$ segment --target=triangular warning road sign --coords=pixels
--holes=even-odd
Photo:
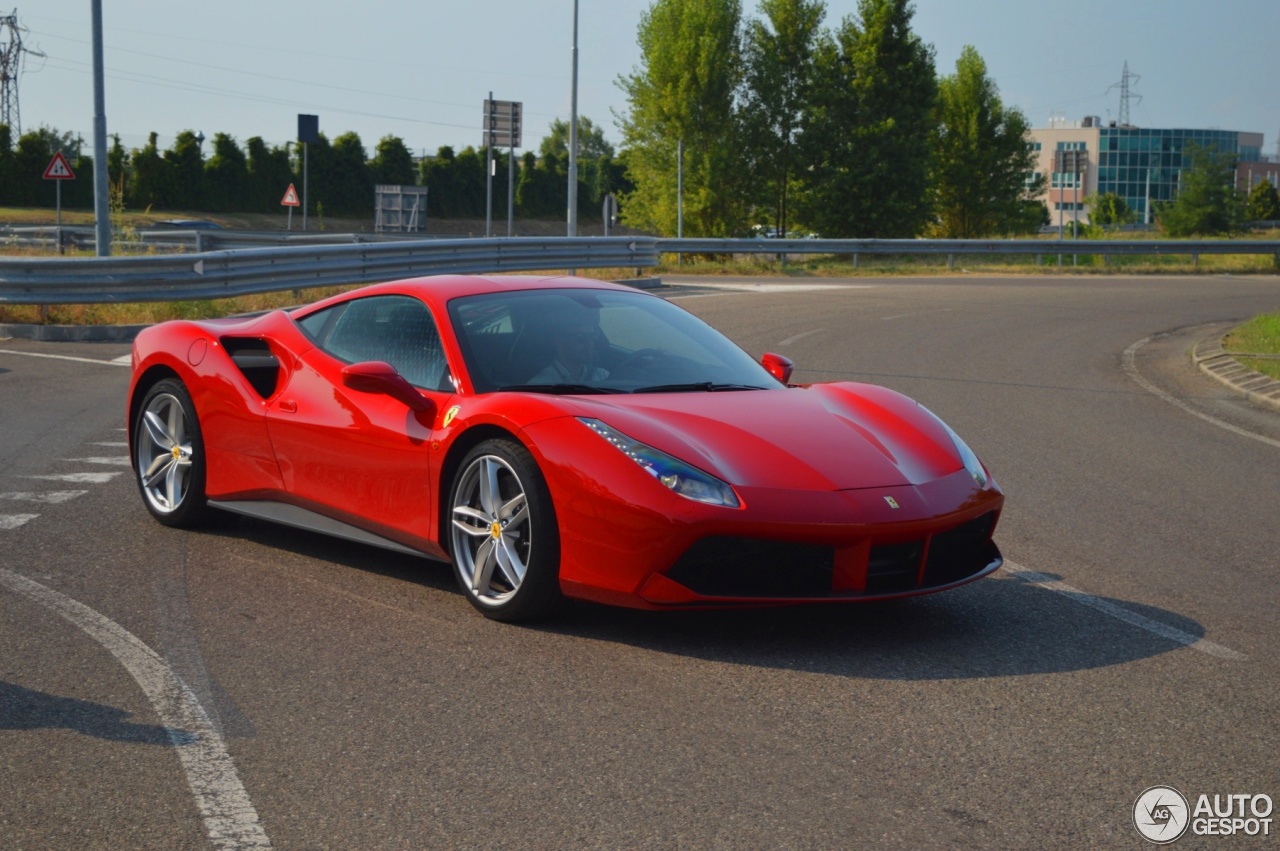
[[[75,176],[70,167],[65,157],[61,152],[56,152],[43,174],[43,179],[66,180],[74,180]]]
[[[300,206],[300,202],[294,185],[291,182],[281,202],[281,205],[288,206]]]

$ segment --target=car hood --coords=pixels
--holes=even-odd
[[[923,484],[963,468],[958,451],[942,423],[911,399],[880,386],[841,382],[770,390],[573,397],[571,406],[575,415],[596,418],[634,438],[712,473],[736,486],[818,490],[838,490]]]

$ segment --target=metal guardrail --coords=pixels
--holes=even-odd
[[[954,255],[1129,255],[1280,254],[1280,240],[1067,240],[1049,239],[1025,240],[970,240],[866,239],[844,240],[811,239],[658,239],[657,246],[659,253],[735,254]]]
[[[639,268],[656,266],[658,257],[653,238],[567,238],[561,237],[442,240],[228,250],[189,254],[96,258],[0,258],[0,303],[29,304],[72,304],[210,299],[305,288],[360,284],[431,274],[582,268]]]
[[[173,252],[191,251],[200,252],[228,249],[296,245],[361,244],[370,243],[416,241],[457,238],[424,234],[251,231],[228,229],[172,228],[136,228],[124,239],[118,233],[113,241],[113,253],[122,254],[146,253],[161,250]],[[0,246],[79,250],[94,250],[97,236],[91,226],[34,226],[0,227]]]
[[[352,285],[429,274],[591,268],[640,268],[657,266],[660,254],[745,254],[768,255],[819,254],[860,255],[946,255],[950,266],[958,255],[1186,255],[1273,254],[1280,264],[1280,240],[969,240],[667,239],[620,237],[445,239],[430,240],[374,237],[379,242],[357,242],[370,235],[283,235],[290,243],[280,247],[242,248],[195,253],[101,258],[0,258],[0,303],[49,304],[207,299],[313,287]],[[314,245],[315,239],[342,239],[346,244]]]

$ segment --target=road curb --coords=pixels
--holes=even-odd
[[[1223,337],[1215,337],[1198,342],[1192,350],[1192,360],[1201,371],[1225,385],[1232,390],[1257,405],[1280,411],[1280,381],[1247,368],[1224,350],[1222,344]]]
[[[0,340],[8,338],[50,342],[131,342],[141,330],[149,326],[144,324],[134,325],[53,325],[28,324],[0,324]]]

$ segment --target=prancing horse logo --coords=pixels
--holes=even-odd
[[[900,508],[899,503],[891,496],[884,496],[883,498],[890,508],[896,510]]]

